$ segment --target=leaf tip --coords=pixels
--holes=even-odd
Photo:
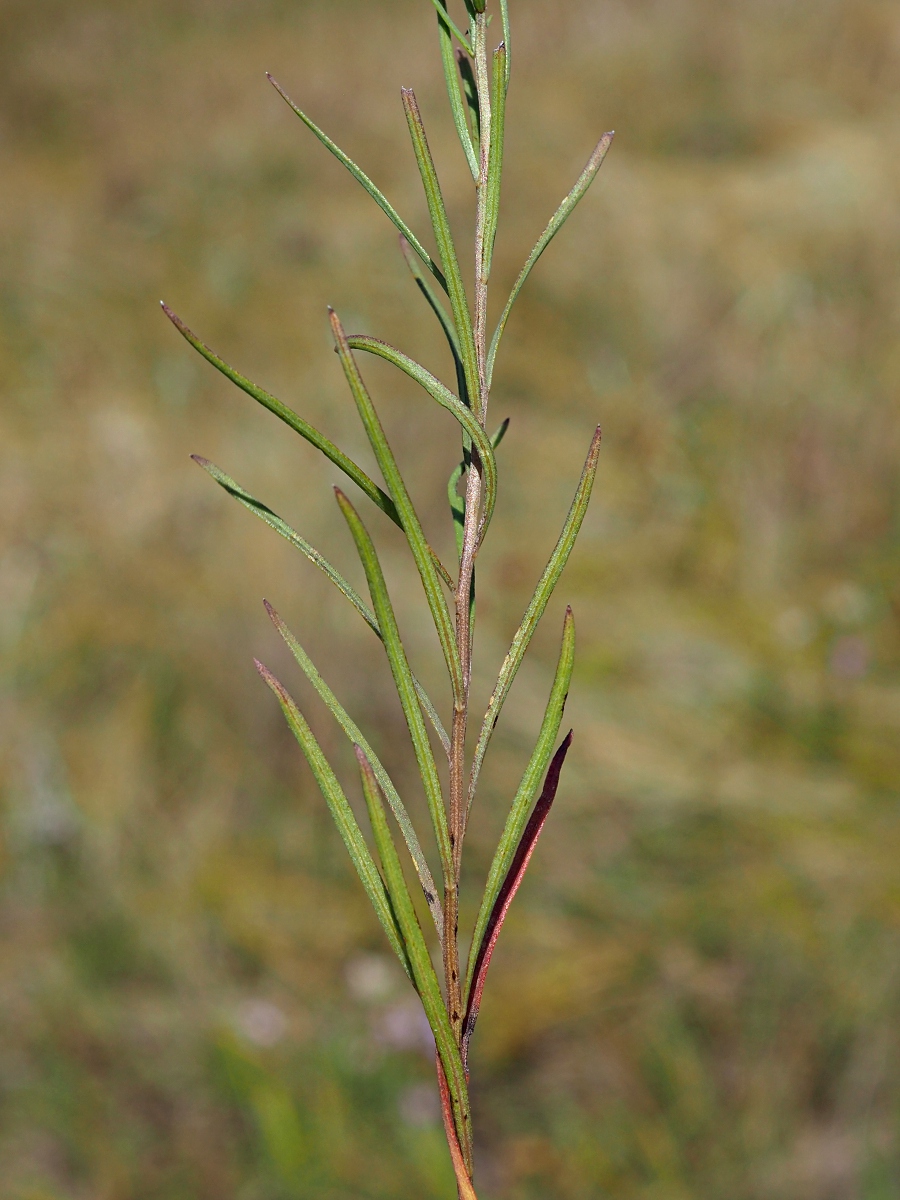
[[[293,703],[286,689],[268,668],[262,663],[258,659],[254,658],[254,664],[258,673],[278,698],[280,703],[286,707],[290,707]]]
[[[197,454],[191,454],[190,457],[195,463],[205,469],[212,465],[208,459]]]

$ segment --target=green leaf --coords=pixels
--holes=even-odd
[[[457,39],[460,44],[468,54],[472,54],[471,46],[467,38],[460,30],[450,17],[447,11],[446,0],[431,0],[431,1],[438,13],[440,20]]]
[[[480,144],[481,134],[481,114],[479,100],[478,87],[470,58],[458,48],[456,55],[456,59],[468,111],[472,136],[476,144]]]
[[[536,744],[517,791],[492,862],[474,929],[468,964],[464,1001],[468,998],[479,950],[494,906],[522,838],[532,805],[550,761],[565,707],[574,663],[575,633],[573,614],[570,606],[566,612],[560,653],[556,673]]]
[[[354,162],[297,106],[273,77],[267,73],[267,78],[292,110],[315,135],[348,170],[374,200],[407,240],[443,288],[447,286],[443,273],[416,236],[413,233],[384,195],[358,165]]]
[[[391,835],[374,771],[363,748],[357,745],[356,752],[361,774],[362,784],[375,842],[381,861],[386,886],[407,950],[415,984],[432,1031],[450,1091],[457,1134],[462,1144],[467,1145],[470,1141],[471,1122],[466,1078],[459,1049],[454,1037],[438,981]]]
[[[478,164],[467,119],[466,111],[460,92],[460,81],[457,69],[451,33],[455,33],[467,53],[471,54],[471,49],[466,39],[462,38],[457,28],[450,19],[446,10],[446,0],[431,0],[439,14],[438,21],[441,56],[450,106],[459,139],[474,180],[478,181]]]
[[[414,980],[414,975],[402,934],[398,925],[385,887],[352,810],[338,781],[320,746],[295,702],[283,686],[263,664],[255,660],[256,668],[278,699],[288,724],[299,743],[328,806],[360,879],[378,918],[406,973]]]
[[[244,490],[241,486],[213,463],[197,455],[191,455],[192,459],[200,466],[226,491],[299,550],[322,571],[350,602],[380,639],[381,635],[375,616],[356,591],[331,564],[328,560],[271,509]]]
[[[466,462],[462,460],[453,471],[448,482],[448,497],[454,529],[458,556],[461,557],[463,550],[465,519],[465,498],[459,494],[458,486],[467,466]]]
[[[575,184],[558,208],[535,245],[513,288],[492,339],[487,366],[487,383],[490,388],[497,349],[514,303],[532,269],[546,248],[563,225],[586,192],[603,163],[613,138],[613,132],[607,132],[600,140]]]
[[[591,444],[577,490],[559,538],[541,577],[502,666],[483,721],[471,767],[468,804],[470,808],[487,748],[504,702],[536,628],[572,550],[587,510],[595,477],[602,433],[598,426]]]
[[[403,102],[428,205],[434,232],[446,278],[447,288],[459,341],[469,395],[476,413],[480,413],[481,403],[477,361],[471,315],[440,187],[417,102],[412,89],[402,89]]]
[[[365,335],[350,335],[347,340],[351,349],[364,351],[378,356],[392,363],[414,380],[440,405],[451,412],[474,445],[480,459],[485,487],[485,508],[479,532],[479,542],[483,539],[493,514],[497,491],[497,473],[496,462],[491,442],[480,423],[476,420],[472,413],[450,390],[425,368],[405,354],[381,340]]]
[[[381,639],[381,632],[374,615],[358,594],[331,564],[327,559],[268,507],[248,493],[213,463],[194,454],[193,459],[226,491],[299,550],[323,572],[356,609],[376,635]],[[446,752],[450,750],[449,737],[434,706],[417,679],[414,682],[421,706],[431,721]]]
[[[418,704],[412,675],[400,635],[380,564],[371,537],[347,497],[336,487],[337,499],[355,542],[368,582],[372,600],[395,685],[408,726],[434,829],[442,866],[445,887],[454,886],[453,862],[446,814],[440,782],[431,746]]]
[[[464,458],[453,471],[448,482],[448,497],[454,528],[458,556],[462,554],[465,518],[465,498],[458,493],[458,485],[468,465],[468,461]],[[506,417],[491,439],[492,448],[496,451],[507,431],[510,419]]]
[[[426,859],[406,809],[389,775],[357,725],[353,721],[322,677],[300,643],[268,601],[264,602],[267,613],[309,681],[352,743],[362,748],[374,770],[380,786],[390,805],[402,833],[417,873],[425,898],[437,929],[439,940],[443,941],[443,911],[438,892]]]
[[[376,411],[365,386],[337,315],[329,310],[337,350],[361,419],[383,476],[400,515],[400,520],[419,573],[446,662],[455,700],[462,695],[462,674],[453,625],[435,566],[433,553],[427,541]]]
[[[460,398],[470,408],[465,379],[465,375],[458,338],[454,324],[424,273],[418,260],[405,238],[400,236],[400,246],[405,260],[419,288],[435,314],[446,336],[454,361]]]
[[[493,101],[486,196],[482,277],[485,282],[489,278],[499,216],[505,125],[506,77],[506,46],[502,43],[493,54]]]
[[[402,524],[394,502],[368,475],[322,434],[279,400],[244,377],[221,359],[192,332],[185,324],[166,304],[162,303],[161,307],[166,315],[186,340],[211,364],[246,393],[274,414],[318,449],[356,483],[369,498],[398,525]]]

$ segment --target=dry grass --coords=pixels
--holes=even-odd
[[[876,0],[646,0],[561,5],[563,33],[544,45],[545,4],[520,0],[517,78],[511,97],[507,210],[496,272],[507,279],[604,127],[619,133],[600,181],[523,294],[496,378],[494,413],[512,417],[479,638],[499,656],[552,543],[595,419],[606,433],[596,499],[558,599],[574,603],[581,637],[572,770],[506,932],[476,1040],[485,1196],[571,1200],[888,1200],[900,1191],[898,1052],[900,617],[898,497],[900,24],[896,5]],[[0,1195],[23,1200],[445,1196],[452,1189],[417,1026],[311,781],[250,661],[257,652],[290,675],[258,600],[266,594],[316,649],[400,779],[414,780],[376,649],[342,617],[313,571],[214,488],[186,455],[209,454],[318,542],[338,543],[352,565],[317,456],[193,358],[154,307],[163,295],[216,347],[365,459],[323,316],[326,301],[447,367],[383,220],[264,84],[269,68],[368,165],[391,196],[425,226],[397,90],[410,81],[433,112],[443,89],[426,2],[2,1],[0,57],[0,366],[0,785],[4,809],[0,1027]],[[400,456],[435,447],[410,476],[423,499],[454,462],[445,428],[385,372],[371,370]],[[483,862],[536,720],[530,669],[510,699],[473,837]],[[435,141],[452,202],[463,195],[465,167],[448,124]],[[550,613],[538,653],[550,672],[559,623]],[[402,612],[417,651],[430,651],[422,614]],[[350,765],[325,718],[322,743]]]

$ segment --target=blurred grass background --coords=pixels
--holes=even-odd
[[[506,199],[495,270],[498,298],[604,128],[619,134],[596,186],[534,274],[507,333],[492,406],[513,422],[501,455],[501,505],[480,573],[482,698],[559,528],[596,420],[606,435],[592,513],[497,734],[471,839],[468,913],[548,689],[565,601],[575,605],[580,654],[569,712],[578,737],[555,811],[497,953],[473,1055],[481,1192],[498,1200],[891,1200],[900,1194],[900,617],[897,387],[900,383],[900,10],[888,0],[516,0]],[[417,87],[457,227],[469,218],[467,174],[446,113],[427,0],[0,0],[0,366],[0,764],[2,892],[0,966],[0,1195],[18,1200],[277,1200],[451,1196],[424,1034],[301,758],[250,661],[257,653],[307,702],[325,746],[348,771],[347,752],[288,664],[259,603],[267,595],[299,633],[408,791],[415,779],[377,645],[310,566],[216,488],[186,457],[207,454],[352,572],[352,552],[331,500],[327,464],[192,355],[154,306],[162,296],[215,348],[369,463],[327,336],[324,305],[448,372],[439,336],[404,270],[390,225],[265,84],[267,68],[375,177],[420,231],[427,223],[397,94],[400,83]],[[377,362],[366,367],[430,530],[449,549],[441,484],[457,455],[450,424]],[[400,611],[422,673],[435,656],[415,586]],[[396,537],[377,524],[395,591],[410,583]]]

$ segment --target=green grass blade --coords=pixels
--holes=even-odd
[[[401,931],[398,925],[386,889],[351,808],[341,787],[317,740],[295,702],[283,686],[264,665],[256,661],[257,670],[278,699],[286,719],[306,758],[327,804],[359,877],[391,945],[408,975],[414,980],[414,974]]]
[[[598,426],[593,439],[584,466],[577,490],[559,538],[541,577],[503,663],[483,721],[471,767],[468,802],[471,807],[485,753],[505,700],[534,632],[567,561],[579,532],[588,507],[595,476],[602,435]]]
[[[427,541],[376,411],[362,379],[342,326],[335,313],[330,311],[331,324],[338,353],[361,419],[382,474],[399,513],[402,526],[419,573],[445,659],[455,699],[462,695],[462,675],[454,628],[439,579],[432,550]]]
[[[491,441],[472,413],[450,390],[425,368],[405,354],[381,340],[365,335],[350,335],[347,340],[351,349],[364,351],[380,357],[396,366],[416,382],[440,405],[452,414],[471,440],[480,457],[485,487],[485,506],[478,538],[483,538],[492,517],[497,495],[497,473],[496,462]]]
[[[417,699],[412,675],[400,635],[380,564],[371,537],[347,497],[336,487],[337,499],[355,542],[368,582],[372,600],[395,685],[409,730],[435,833],[443,871],[445,887],[453,885],[453,859],[445,807],[434,757]]]
[[[502,43],[493,54],[493,103],[488,166],[483,253],[484,263],[482,274],[484,280],[489,279],[499,216],[505,125],[506,79],[506,46]]]
[[[390,777],[367,740],[322,677],[300,643],[268,601],[264,602],[267,613],[309,681],[352,743],[362,748],[374,771],[382,790],[390,805],[402,833],[414,865],[428,906],[437,929],[439,940],[443,940],[443,912],[439,894],[426,859],[407,811]]]
[[[480,390],[472,321],[454,242],[450,228],[438,179],[415,96],[411,89],[402,89],[403,102],[443,268],[446,277],[447,289],[459,341],[469,395],[476,412],[480,412]]]
[[[454,324],[434,290],[428,278],[421,268],[421,264],[406,240],[401,235],[400,240],[401,251],[417,285],[435,314],[445,334],[453,357],[460,397],[466,405],[470,407],[465,380],[465,374],[461,356],[459,341]]]
[[[459,1049],[455,1040],[439,984],[406,882],[388,824],[375,773],[363,748],[357,745],[356,752],[361,774],[362,784],[375,842],[381,861],[386,886],[407,951],[416,987],[435,1039],[436,1046],[450,1090],[457,1133],[462,1145],[469,1145],[471,1125],[466,1077]]]
[[[381,632],[373,612],[352,587],[324,556],[268,507],[247,492],[214,464],[195,454],[193,459],[226,491],[299,550],[315,565],[321,570],[350,602],[377,636],[381,639]],[[450,751],[450,739],[436,710],[418,680],[413,679],[421,706],[431,722],[446,752]]]
[[[568,218],[588,189],[604,161],[613,138],[613,131],[603,135],[575,184],[558,208],[535,245],[513,288],[492,339],[488,356],[487,375],[488,386],[490,386],[497,349],[511,311],[521,289],[537,261]]]
[[[449,15],[446,6],[446,0],[431,0],[431,1],[438,13],[441,23],[446,26],[469,55],[473,53],[471,45],[468,39],[461,31]]]
[[[356,163],[352,160],[300,109],[272,76],[267,73],[267,78],[292,110],[327,148],[347,169],[379,206],[399,231],[409,242],[426,266],[442,287],[446,289],[446,281],[442,272],[419,240],[413,233],[384,195]]]
[[[455,33],[467,53],[472,53],[469,43],[462,37],[446,12],[446,0],[431,0],[439,14],[438,23],[441,55],[449,101],[457,133],[473,178],[478,183],[478,163],[470,131],[466,110],[460,90],[460,83],[451,33]]]
[[[517,791],[491,865],[473,933],[464,994],[464,1004],[468,997],[478,953],[495,903],[521,840],[534,799],[543,780],[559,730],[570,685],[575,653],[575,626],[571,608],[567,608],[564,624],[561,649],[553,685],[536,744]]]
[[[360,487],[369,498],[398,525],[402,525],[394,501],[367,474],[327,438],[278,399],[243,376],[207,347],[164,302],[161,306],[166,315],[188,343],[219,371],[248,395],[281,419],[286,424],[318,449]]]

